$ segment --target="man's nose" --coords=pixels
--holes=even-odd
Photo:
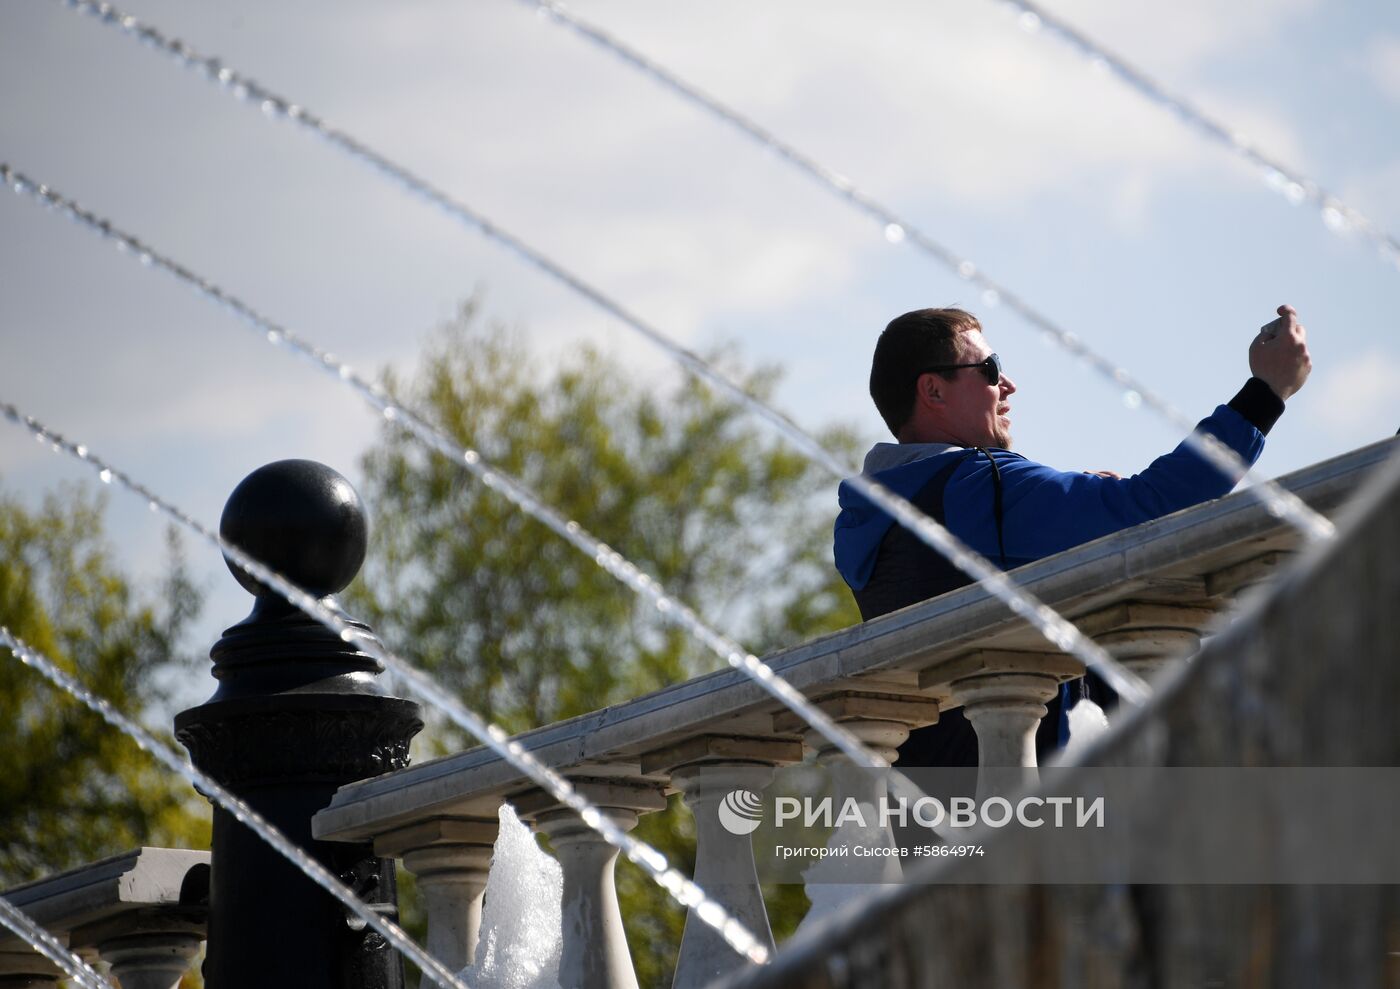
[[[1003,397],[1004,397],[1016,392],[1017,388],[1014,382],[1006,375],[1002,374],[999,381],[999,386]]]

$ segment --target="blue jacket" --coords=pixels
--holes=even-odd
[[[1006,567],[1015,567],[1109,534],[1228,493],[1237,483],[1184,442],[1137,475],[1119,480],[1078,472],[1059,471],[1006,450],[991,448],[1001,476]],[[977,450],[941,444],[885,444],[877,444],[866,457],[864,473],[911,500],[943,470],[952,469],[941,494],[946,527],[967,545],[996,563],[1000,558],[994,505],[993,471],[987,457]],[[870,580],[893,520],[844,481],[838,490],[841,510],[835,524],[835,557],[838,570],[853,589],[861,590]],[[1262,451],[1265,435],[1283,404],[1273,397],[1278,409],[1268,416],[1241,414],[1239,398],[1220,407],[1196,427],[1217,437],[1252,465]],[[1249,392],[1256,378],[1240,394]]]

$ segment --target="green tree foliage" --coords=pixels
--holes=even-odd
[[[428,346],[419,373],[407,384],[389,376],[388,389],[452,436],[538,493],[541,499],[615,548],[709,621],[761,654],[860,620],[830,561],[831,480],[748,416],[695,380],[645,384],[593,348],[545,356],[500,326],[485,326],[470,303]],[[351,591],[351,609],[458,692],[467,703],[515,732],[630,699],[724,665],[584,555],[451,462],[389,425],[363,462],[373,534],[364,580]],[[625,861],[617,877],[641,984],[668,986],[684,915]],[[673,809],[643,819],[638,834],[686,866],[694,852],[689,812]],[[770,396],[779,377],[774,369],[745,370],[731,354],[718,355],[727,372],[756,396]],[[426,755],[475,744],[448,726],[430,722]],[[805,902],[798,891],[780,894],[773,926],[788,931]],[[830,429],[822,439],[847,453],[857,445],[849,430]]]
[[[206,803],[126,738],[0,648],[0,888],[143,845],[208,848],[209,815]],[[170,537],[171,563],[166,577],[144,592],[116,567],[102,532],[103,499],[74,487],[49,495],[37,511],[27,508],[14,498],[0,493],[0,623],[127,713],[141,718],[164,699],[160,684],[172,666],[193,663],[178,652],[181,635],[200,607],[200,597],[184,568],[173,532]]]

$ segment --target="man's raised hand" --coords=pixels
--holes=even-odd
[[[1249,363],[1252,374],[1264,381],[1279,398],[1286,401],[1303,386],[1311,370],[1311,362],[1306,343],[1306,331],[1297,318],[1296,312],[1291,306],[1282,305],[1277,308],[1278,318],[1264,325],[1249,347]]]

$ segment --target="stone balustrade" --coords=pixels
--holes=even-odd
[[[1396,985],[1400,967],[1400,886],[1393,885],[1396,859],[1378,850],[1393,846],[1393,813],[1361,811],[1385,784],[1368,775],[1369,786],[1350,782],[1356,802],[1320,815],[1291,812],[1303,801],[1294,793],[1247,819],[1183,817],[1177,789],[1150,785],[1121,795],[1111,813],[1128,824],[1148,860],[1174,845],[1190,859],[1210,837],[1234,830],[1240,840],[1219,847],[1250,850],[1252,879],[1050,883],[1036,870],[1046,849],[1026,831],[985,829],[986,859],[923,859],[908,884],[885,890],[805,938],[800,930],[768,967],[740,972],[714,989],[827,989],[863,986],[956,986],[962,989],[1031,989],[1048,986],[1267,986],[1283,989]],[[1270,593],[1209,639],[1179,681],[1097,747],[1073,774],[1195,772],[1201,767],[1233,767],[1240,775],[1255,772],[1382,773],[1400,765],[1400,723],[1393,714],[1400,688],[1400,566],[1400,443],[1391,442],[1392,460],[1360,489],[1334,542],[1312,548]],[[1286,557],[1269,552],[1209,571],[1206,586],[1230,597],[1258,581]],[[1330,867],[1327,880],[1299,874],[1299,864],[1330,844],[1352,873]],[[995,883],[978,874],[981,862],[996,861],[1001,870]],[[1165,617],[1144,614],[1142,628],[1156,629]]]
[[[343,787],[312,822],[318,840],[373,843],[376,855],[398,858],[419,877],[427,893],[431,948],[456,965],[473,958],[488,856],[501,803],[507,801],[551,839],[565,871],[564,984],[585,989],[635,986],[612,881],[613,851],[490,749],[477,748]],[[942,711],[963,705],[979,737],[983,765],[1035,767],[1033,733],[1059,682],[1082,675],[1080,662],[1060,652],[975,585],[765,657],[771,667],[874,749],[889,755],[912,728],[935,722]],[[697,820],[697,879],[760,937],[770,934],[747,843],[714,826],[715,804],[729,788],[759,789],[775,768],[803,760],[805,752],[830,761],[827,744],[741,673],[727,669],[518,736],[535,757],[573,779],[616,823],[629,828],[640,814],[663,808],[667,792],[680,791]],[[1287,562],[1301,538],[1248,493],[1238,493],[1084,545],[1014,571],[1017,582],[1076,623],[1111,653],[1148,679],[1166,676],[1199,647],[1219,611]],[[1283,484],[1317,510],[1330,515],[1397,444],[1386,440],[1283,477]],[[674,986],[697,987],[743,966],[739,959],[692,916],[687,924]]]
[[[210,873],[208,852],[146,847],[6,890],[3,896],[91,964],[99,960],[107,962],[122,989],[174,989],[194,959],[205,936]],[[0,988],[15,989],[57,985],[63,974],[16,936],[0,937]]]

